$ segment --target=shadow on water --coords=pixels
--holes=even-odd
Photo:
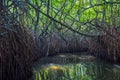
[[[95,58],[95,57],[87,55],[79,55],[67,54],[63,55],[65,54],[61,55],[58,55],[53,57],[49,57],[43,58],[36,62],[35,63],[33,67],[34,71],[33,80],[120,80],[120,66],[118,65],[107,63],[106,61],[102,61],[98,59]]]

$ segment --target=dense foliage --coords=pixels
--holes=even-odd
[[[102,56],[113,61],[120,61],[120,23],[119,25],[120,19],[120,1],[118,0],[0,0],[0,63],[0,78],[4,80],[13,80],[14,78],[14,74],[16,74],[16,79],[25,80],[27,79],[27,76],[30,76],[31,70],[31,62],[37,58],[44,55],[45,56],[50,54],[48,53],[58,53],[64,51],[69,52],[70,50],[75,51],[83,50],[88,51],[96,55],[101,55],[102,52]],[[22,77],[20,77],[24,75],[26,75],[26,76]],[[9,79],[7,77],[8,75]]]
[[[119,0],[3,0],[4,6],[7,12],[8,10],[9,14],[13,15],[17,17],[18,18],[16,19],[21,21],[28,26],[33,30],[39,32],[43,35],[44,34],[50,33],[54,31],[57,31],[63,33],[68,32],[68,30],[75,32],[79,34],[84,34],[82,35],[89,33],[93,35],[98,34],[99,34],[98,31],[100,31],[102,26],[102,28],[106,27],[110,27],[110,25],[115,25],[113,26],[118,27],[120,26],[119,22],[120,18],[119,14],[120,14],[120,4]]]

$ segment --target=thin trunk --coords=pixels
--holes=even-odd
[[[2,21],[2,16],[3,4],[3,0],[0,0],[0,25],[1,27],[2,22],[1,19]],[[1,35],[1,34],[0,33],[0,35]]]
[[[50,0],[48,0],[47,9],[47,15],[49,15],[50,5]]]
[[[0,13],[3,9],[3,0],[0,0]]]

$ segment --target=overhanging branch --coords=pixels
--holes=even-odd
[[[65,24],[60,21],[59,21],[48,15],[43,12],[38,8],[34,5],[28,2],[25,2],[28,4],[36,10],[41,13],[47,17],[51,20],[59,24],[72,31],[75,33],[77,33],[77,34],[89,37],[94,37],[98,35],[93,35],[85,34],[75,30],[68,25]]]

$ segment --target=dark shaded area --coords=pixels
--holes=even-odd
[[[18,31],[16,32],[12,32],[14,31],[7,30],[3,28],[0,28],[1,30],[5,30],[3,31],[7,33],[6,34],[0,38],[0,63],[1,61],[0,66],[0,79],[3,80],[28,80],[28,77],[29,79],[32,75],[32,71],[31,62],[33,58],[32,53],[30,49],[32,49],[28,46],[30,46],[29,44],[29,40],[28,42],[27,37],[28,35],[24,29],[20,29],[22,28],[19,24],[19,28],[18,25],[13,25],[15,29],[14,30]],[[21,31],[22,30],[25,32],[21,33]]]

